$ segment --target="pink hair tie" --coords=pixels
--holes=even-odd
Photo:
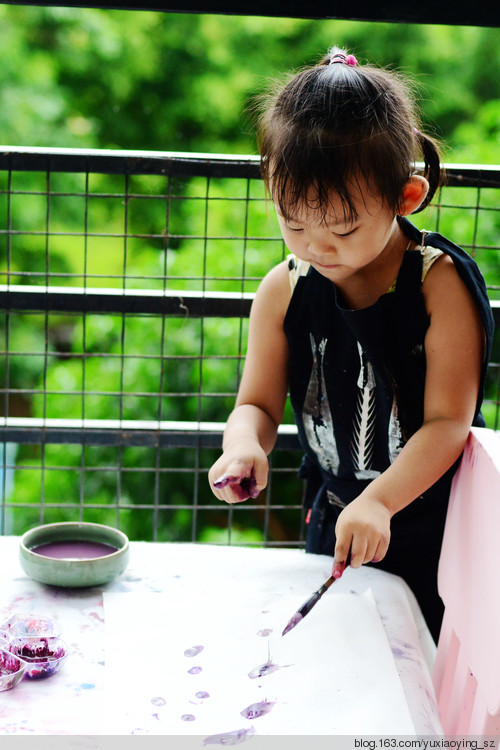
[[[357,67],[358,62],[355,56],[350,54],[346,55],[340,52],[336,52],[330,59],[330,65],[337,63],[342,63],[347,65],[351,67]]]

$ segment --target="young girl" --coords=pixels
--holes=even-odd
[[[471,257],[440,235],[419,230],[405,218],[428,205],[439,184],[441,172],[436,144],[420,130],[407,85],[394,73],[357,63],[355,57],[335,48],[319,64],[294,76],[269,100],[260,120],[259,141],[263,176],[275,206],[283,238],[292,256],[269,272],[260,285],[251,310],[247,356],[234,411],[230,414],[223,438],[223,454],[208,473],[216,497],[231,504],[256,496],[267,484],[268,462],[289,390],[305,460],[300,472],[308,478],[308,526],[306,551],[334,555],[333,574],[340,577],[348,558],[353,568],[370,562],[403,577],[413,590],[436,642],[444,609],[437,591],[437,570],[450,486],[471,425],[484,425],[480,410],[493,329],[493,319],[483,278]],[[423,175],[415,169],[415,160],[423,155]]]

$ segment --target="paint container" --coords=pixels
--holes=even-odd
[[[13,613],[6,624],[6,629],[9,633],[11,637],[34,636],[61,636],[61,630],[57,621],[52,618],[39,615],[35,613]]]
[[[20,547],[20,562],[23,569],[31,578],[41,583],[63,587],[86,587],[104,584],[111,581],[123,572],[128,565],[129,555],[129,541],[126,535],[118,529],[98,523],[74,522],[63,522],[39,526],[27,531],[22,537]]]
[[[8,646],[8,651],[26,663],[25,675],[29,679],[35,679],[46,678],[56,673],[62,666],[70,653],[67,644],[61,638],[53,636],[40,637],[38,636],[25,636],[23,637],[16,637],[12,639]]]
[[[6,649],[0,647],[0,691],[5,691],[14,688],[22,678],[23,678],[27,668],[27,663]]]

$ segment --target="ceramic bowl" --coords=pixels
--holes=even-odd
[[[31,578],[41,583],[57,586],[70,587],[85,587],[105,584],[120,575],[128,565],[129,557],[129,541],[126,535],[118,529],[101,524],[85,522],[63,522],[39,526],[27,531],[22,537],[20,545],[20,562],[23,569]]]
[[[22,678],[23,678],[27,668],[26,662],[4,648],[0,648],[0,691],[5,691],[15,687]]]
[[[57,622],[52,618],[32,613],[27,612],[25,613],[15,613],[7,620],[5,629],[8,633],[10,637],[19,636],[47,635],[54,636],[60,636],[61,630]]]
[[[61,638],[54,636],[25,636],[23,637],[16,637],[12,639],[8,646],[8,651],[26,664],[25,671],[26,677],[30,679],[37,679],[49,677],[58,671],[65,661],[69,653],[67,644]]]

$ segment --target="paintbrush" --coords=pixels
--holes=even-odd
[[[311,610],[333,583],[341,577],[341,575],[334,577],[332,574],[325,582],[297,611],[288,622],[282,633],[283,636],[296,626]],[[346,567],[350,563],[346,563]]]

